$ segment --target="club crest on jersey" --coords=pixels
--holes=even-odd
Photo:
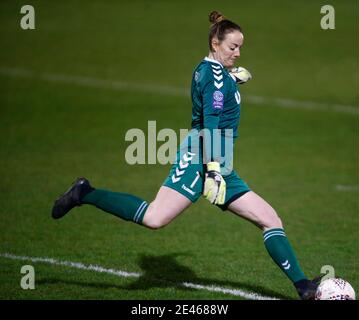
[[[222,92],[217,90],[217,92],[216,90],[213,94],[213,99],[218,102],[221,101],[223,101],[223,97],[224,97]]]
[[[222,92],[218,90],[216,90],[213,94],[213,108],[216,109],[223,109],[224,100],[224,96]]]

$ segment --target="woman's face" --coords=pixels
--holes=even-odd
[[[235,30],[234,32],[228,33],[223,41],[219,43],[218,39],[214,38],[212,41],[212,46],[214,50],[212,53],[213,57],[222,64],[225,68],[230,68],[234,66],[237,58],[239,59],[241,46],[243,45],[244,38],[243,34],[239,31]]]

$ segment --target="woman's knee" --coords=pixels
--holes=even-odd
[[[142,224],[147,227],[154,230],[160,229],[168,224],[168,222],[164,217],[164,215],[159,212],[155,207],[150,205],[145,214],[143,220]]]
[[[270,210],[266,210],[266,212],[261,215],[262,219],[261,218],[260,224],[263,230],[274,228],[283,228],[283,226],[282,222],[280,218],[276,212],[272,207]]]
[[[192,202],[184,196],[176,191],[172,189],[163,186],[158,193],[154,201],[151,202],[144,216],[142,223],[145,226],[151,229],[159,229],[167,225],[189,206],[190,206]]]
[[[158,230],[168,224],[158,219],[149,219],[151,220],[144,221],[143,224],[144,225],[150,229],[154,230]]]

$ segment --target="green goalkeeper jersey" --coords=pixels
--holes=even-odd
[[[238,130],[240,115],[240,96],[236,82],[233,76],[218,61],[206,58],[195,68],[192,79],[191,94],[193,107],[192,108],[192,129],[200,130],[207,129],[210,134],[210,139],[204,139],[204,149],[211,152],[205,152],[204,156],[206,162],[213,161],[224,162],[219,160],[229,154],[225,154],[225,145],[229,143],[231,144],[230,148],[232,153],[235,139],[238,137]],[[216,133],[221,141],[219,148],[213,145],[216,140]],[[220,129],[220,131],[215,131],[215,129]],[[211,147],[208,146],[211,142]]]

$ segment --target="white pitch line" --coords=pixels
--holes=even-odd
[[[20,78],[39,79],[48,82],[71,84],[86,87],[102,88],[116,90],[133,90],[148,93],[152,93],[179,96],[189,96],[188,91],[182,88],[167,86],[136,83],[109,80],[90,77],[83,76],[71,75],[48,73],[36,73],[32,71],[23,69],[0,67],[0,74],[11,77]]]
[[[82,263],[66,261],[62,261],[51,258],[43,257],[39,257],[19,256],[8,253],[0,253],[0,257],[16,260],[30,261],[34,263],[42,263],[54,265],[63,266],[84,270],[97,272],[101,273],[105,273],[118,276],[119,277],[129,277],[129,278],[133,277],[137,278],[142,275],[139,273],[134,273],[111,269],[104,268],[100,266],[96,265],[86,265]]]
[[[335,187],[337,191],[359,191],[359,185],[336,185]]]
[[[255,96],[246,96],[247,101],[254,104],[262,105],[266,105],[270,104],[278,107],[292,109],[301,109],[317,111],[325,111],[343,113],[357,115],[359,115],[359,107],[347,105],[321,103],[310,101],[301,101],[284,98],[275,98]]]
[[[181,284],[187,288],[191,288],[199,290],[205,290],[214,292],[218,292],[232,295],[236,296],[240,296],[246,299],[253,300],[279,300],[279,299],[272,297],[270,297],[262,296],[256,293],[251,293],[238,289],[232,289],[213,286],[207,286],[190,283],[185,282]]]
[[[56,259],[45,257],[40,257],[20,256],[9,253],[0,253],[0,257],[9,259],[13,260],[30,261],[34,263],[42,263],[61,266],[69,267],[83,270],[96,272],[109,274],[114,275],[119,277],[132,278],[141,278],[141,273],[128,272],[120,270],[111,269],[105,268],[101,266],[95,265],[86,265],[82,263],[67,261],[61,261]],[[235,296],[239,296],[246,299],[255,300],[279,300],[279,299],[272,297],[263,296],[259,294],[255,293],[247,292],[242,290],[218,287],[211,285],[203,285],[186,282],[183,282],[178,285],[188,288],[200,290],[204,290],[214,292],[218,292]]]
[[[0,75],[11,77],[27,78],[32,79],[38,79],[43,81],[70,84],[86,87],[102,88],[116,90],[133,90],[147,93],[151,93],[185,97],[189,97],[189,91],[184,88],[169,86],[144,84],[110,80],[82,76],[48,73],[37,73],[29,70],[16,68],[0,67]],[[317,111],[326,111],[356,115],[359,115],[359,107],[355,106],[325,103],[321,103],[310,101],[301,101],[284,98],[276,98],[249,95],[245,97],[249,103],[257,105],[267,105],[269,104],[278,107],[293,109],[303,109]]]

